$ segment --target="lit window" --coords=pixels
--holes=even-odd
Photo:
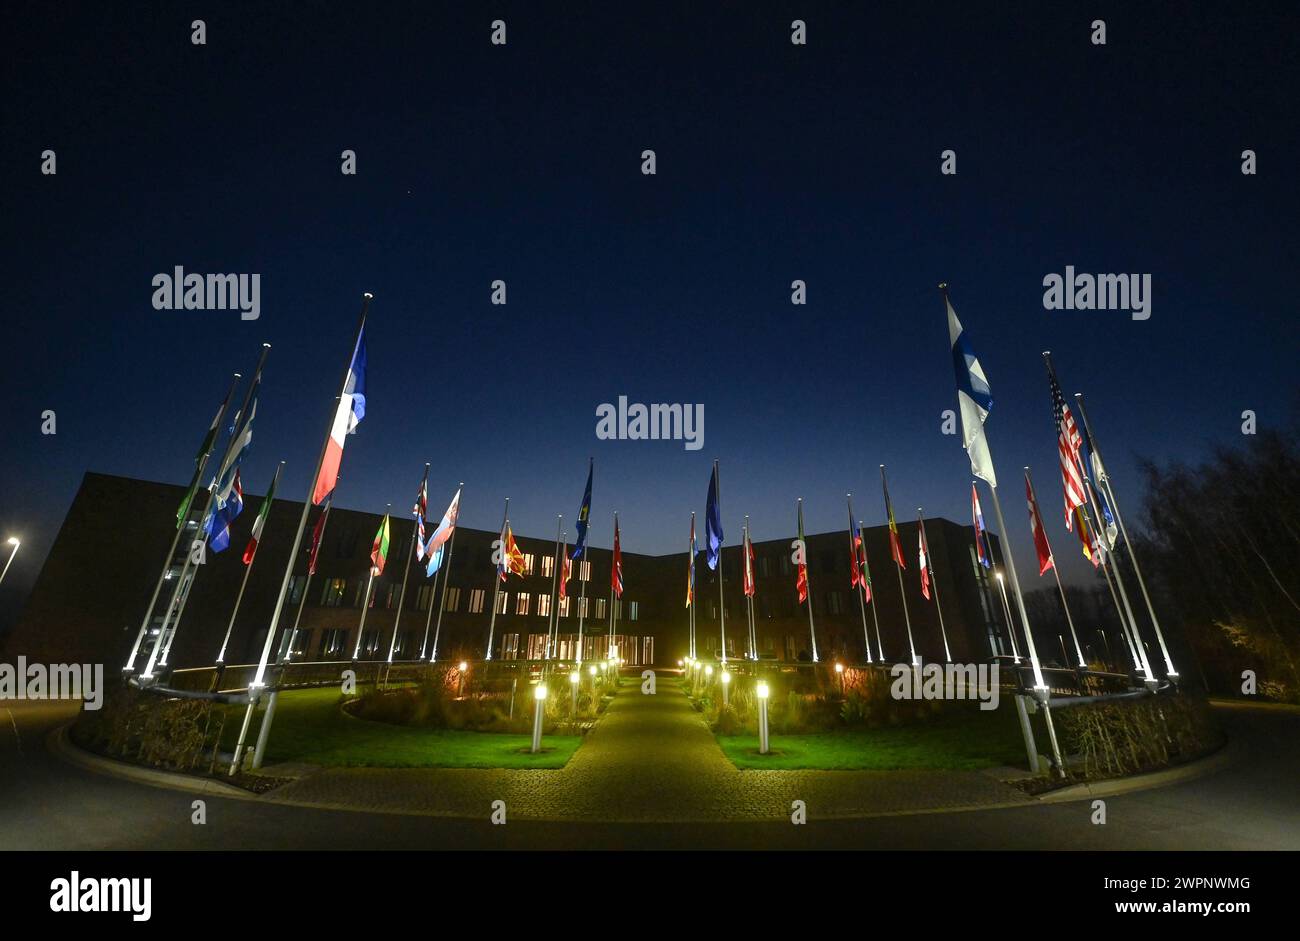
[[[541,574],[545,577],[551,577],[554,571],[555,558],[549,555],[542,558]]]
[[[579,577],[581,581],[590,581],[591,569],[591,563],[585,560],[579,563]]]
[[[530,606],[530,594],[526,592],[520,592],[516,594],[515,614],[520,615],[528,615]]]
[[[524,553],[524,575],[532,575],[534,571],[535,557],[533,553]]]
[[[457,611],[459,604],[459,600],[461,589],[449,587],[445,590],[444,605],[444,610],[452,612]],[[478,611],[481,611],[481,598]]]
[[[327,579],[323,584],[320,605],[327,607],[338,607],[342,604],[346,588],[346,580],[341,578]]]
[[[469,601],[469,613],[476,614],[482,613],[484,609],[485,593],[485,589],[471,589]],[[456,589],[451,589],[451,591],[459,591]],[[449,607],[448,610],[455,610]]]
[[[605,599],[601,598],[602,599],[596,599],[595,610],[595,617],[602,620],[605,616]]]
[[[551,608],[551,596],[548,594],[538,594],[537,615],[543,617],[549,617]]]
[[[634,621],[638,620],[638,602],[632,600],[629,604],[630,611],[629,618],[630,620]]]
[[[579,618],[587,618],[590,609],[589,605],[590,599],[583,597],[579,597]]]
[[[495,609],[497,614],[505,614],[507,611],[508,593],[504,591],[498,591],[495,596]]]
[[[560,617],[567,617],[570,615],[571,601],[571,596],[566,596],[560,599],[557,610]]]

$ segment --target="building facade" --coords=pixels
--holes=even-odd
[[[388,565],[370,584],[370,550],[382,516],[334,507],[329,514],[314,575],[307,577],[308,543],[319,510],[313,507],[280,622],[285,631],[298,622],[291,655],[295,660],[351,660],[360,634],[360,659],[412,660],[430,652],[436,635],[438,659],[482,659],[491,633],[493,658],[540,659],[554,615],[561,659],[573,659],[582,620],[584,660],[606,656],[611,628],[610,550],[592,547],[585,563],[575,563],[565,600],[555,599],[555,539],[515,536],[525,560],[525,574],[498,581],[492,555],[498,533],[459,527],[442,573],[432,580],[412,555],[413,518],[393,516]],[[810,659],[814,630],[819,658],[864,659],[864,622],[874,656],[905,663],[913,650],[928,661],[945,658],[944,633],[953,659],[966,662],[986,659],[1003,641],[1005,627],[995,587],[975,560],[972,528],[938,518],[925,523],[935,582],[929,601],[922,596],[917,561],[917,523],[899,525],[905,560],[901,592],[885,526],[863,530],[873,582],[870,605],[850,585],[850,550],[846,532],[807,535],[812,626],[807,603],[798,603],[790,539],[755,543],[753,615],[759,656],[787,660]],[[87,473],[18,622],[4,640],[4,654],[52,662],[103,662],[111,668],[125,665],[167,551],[183,489],[176,486]],[[272,507],[234,625],[230,619],[245,571],[241,556],[261,498],[245,494],[245,512],[235,521],[229,550],[207,554],[193,581],[167,662],[172,668],[214,664],[228,629],[227,664],[255,662],[265,641],[302,504],[278,499]],[[623,552],[624,594],[617,607],[614,643],[628,665],[672,665],[688,651],[687,553],[653,556]],[[696,562],[696,632],[698,655],[722,654],[738,658],[748,653],[749,633],[739,545],[722,548],[722,588],[701,553]],[[172,585],[166,583],[142,658],[146,656]]]

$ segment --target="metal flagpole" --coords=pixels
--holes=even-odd
[[[721,661],[724,671],[727,658],[727,650],[725,630],[725,602],[723,580],[723,560],[722,545],[720,544],[718,549],[717,572],[719,591],[719,610],[721,647]],[[714,460],[714,474],[716,485],[715,492],[716,504],[718,509],[719,521],[721,521],[721,492],[719,462]]]
[[[418,521],[413,521],[413,529],[411,543],[411,548],[405,561],[403,580],[399,595],[397,610],[395,615],[393,633],[387,660],[390,665],[393,661],[397,636],[412,559],[415,555],[415,548],[417,543],[419,530]],[[424,479],[425,483],[425,491],[427,495],[427,480],[430,463],[426,462]]]
[[[358,660],[364,632],[364,626],[369,605],[370,594],[374,576],[374,567],[372,563],[368,569],[368,577],[361,605],[361,614],[359,623],[357,640],[352,658],[354,665]]]
[[[819,662],[818,652],[816,642],[813,612],[813,593],[811,587],[811,565],[807,547],[802,506],[802,496],[797,499],[798,522],[800,535],[803,542],[801,549],[803,554],[805,571],[805,586],[807,599],[810,633],[812,662]]]
[[[164,617],[164,621],[159,634],[159,643],[154,647],[142,677],[152,676],[153,669],[160,653],[164,667],[177,631],[193,580],[197,573],[197,564],[194,559],[194,552],[186,554],[181,574]],[[258,363],[240,409],[236,414],[236,427],[227,444],[218,472],[222,471],[234,456],[234,448],[240,437],[238,423],[246,422],[249,404],[259,384],[261,373],[270,348],[270,343],[263,343]],[[214,481],[214,486],[209,490],[203,513],[199,517],[199,529],[200,539],[209,539],[202,534],[202,525],[211,511],[218,481]]]
[[[910,623],[910,615],[906,599],[906,594],[902,572],[902,566],[898,565],[898,560],[894,560],[900,588],[900,595],[905,617],[905,623],[912,665],[919,666],[923,660],[917,654]],[[893,522],[896,529],[897,524],[892,513],[892,504],[888,494],[885,465],[881,464],[880,470],[888,517]],[[896,543],[901,554],[901,534],[891,532],[891,554]]]
[[[286,651],[285,660],[291,659],[294,644],[306,598],[310,589],[310,585],[313,575],[309,573],[306,578],[295,616],[294,624],[292,626]]]
[[[849,529],[848,535],[851,555],[851,563],[854,568],[856,586],[860,604],[860,610],[866,656],[866,662],[873,662],[866,619],[866,606],[862,570],[859,564],[858,548],[856,544],[853,526],[853,514],[851,498],[851,493],[846,494]]]
[[[1109,499],[1111,507],[1128,551],[1133,568],[1150,617],[1156,633],[1166,665],[1167,677],[1177,680],[1179,674],[1176,672],[1152,603],[1137,561],[1136,554],[1126,530],[1108,475],[1104,473],[1104,462],[1101,456],[1099,446],[1088,417],[1081,392],[1075,395],[1086,430],[1091,441],[1091,448],[1097,464],[1103,471],[1098,475],[1099,482]]]
[[[615,560],[611,552],[611,571],[609,623],[609,636],[607,642],[607,657],[608,659],[610,646],[613,642],[614,637],[615,617],[614,571]],[[615,531],[617,535],[617,511],[614,512],[615,527]]]
[[[1126,613],[1140,667],[1146,676],[1145,683],[1154,686],[1156,682],[1141,636],[1140,629],[1127,594],[1119,567],[1112,565],[1111,553],[1105,549],[1100,538],[1094,538],[1094,547],[1100,554],[1100,564],[1113,578],[1114,585],[1118,590],[1124,613]],[[1099,504],[1090,476],[1084,476],[1083,480],[1087,498],[1094,507]],[[1085,521],[1095,535],[1100,532],[1095,525],[1086,506],[1080,506],[1079,510]]]
[[[267,633],[257,672],[249,690],[250,698],[230,771],[231,777],[237,772],[260,688],[263,682],[278,623],[283,607],[297,554],[300,549],[303,533],[310,509],[314,501],[315,489],[329,445],[330,435],[327,430],[314,472],[310,480],[308,493],[288,558],[285,572]],[[368,292],[363,295],[362,308],[353,341],[330,419],[330,430],[338,403],[347,391],[347,384],[351,372],[352,360],[364,328],[370,302],[374,296]]]
[[[860,588],[862,597],[865,601],[870,580],[869,562],[867,554],[865,535],[863,535],[862,557],[863,569],[863,578],[860,582]],[[871,604],[875,632],[877,639],[877,653],[882,664],[886,661],[885,655],[883,651],[883,644],[880,631],[877,607],[873,598]],[[858,520],[858,533],[863,533],[863,520]]]
[[[755,587],[754,582],[756,575],[752,567],[751,558],[752,544],[749,529],[749,518],[747,514],[744,519],[743,539],[743,557],[742,562],[751,590]],[[746,593],[749,642],[749,659],[757,660],[757,651],[756,630],[754,620],[753,594]]]
[[[1053,556],[1051,565],[1074,644],[1080,669],[1087,669],[1087,664],[1079,642],[1066,597],[1059,575],[1058,569]],[[1036,495],[1032,484],[1029,466],[1024,467],[1026,479],[1035,507],[1037,507]]]
[[[552,655],[552,637],[553,629],[556,623],[556,608],[558,601],[556,590],[560,573],[559,568],[563,564],[560,555],[560,544],[562,520],[562,515],[557,515],[557,534],[555,547],[552,559],[552,580],[549,597],[550,601],[548,605],[548,630],[543,659],[550,660]]]
[[[138,653],[154,611],[160,592],[170,570],[177,547],[192,508],[192,502],[188,502],[184,516],[178,522],[165,560],[125,667],[123,672],[128,673],[133,672]],[[240,373],[234,373],[230,387],[217,415],[213,427],[218,433],[234,391],[241,377]],[[213,448],[209,446],[208,450],[200,457],[193,475],[191,488],[197,488],[201,483],[202,475]],[[211,444],[215,445],[216,433]],[[187,489],[187,497],[191,496]]]
[[[507,550],[506,539],[506,528],[508,524],[508,511],[509,499],[508,496],[505,500],[505,509],[499,538],[500,568],[494,572],[494,590],[489,635],[485,658],[489,662],[492,658],[492,649],[494,638],[494,630],[497,611],[497,602],[500,592],[500,587],[503,577],[508,577],[509,561],[506,555]]]
[[[429,663],[435,662],[439,644],[441,623],[443,614],[446,607],[446,599],[449,586],[450,571],[456,533],[459,526],[453,526],[451,535],[448,541],[448,547],[446,557],[443,562],[442,594],[438,596],[437,589],[437,572],[435,572],[432,596],[438,597],[438,614],[434,634],[433,645],[429,652]],[[421,646],[421,657],[423,658],[428,635],[429,621],[432,616],[432,606],[429,613],[426,617],[426,627],[425,636]],[[463,495],[464,481],[458,484],[457,495]],[[459,519],[459,499],[457,505],[457,524]],[[431,605],[434,600],[431,596]]]
[[[584,622],[586,610],[586,588],[587,582],[583,577],[585,568],[587,564],[587,557],[588,545],[584,542],[582,549],[582,557],[578,562],[578,575],[580,583],[579,624],[577,643],[574,660],[577,667],[581,667],[583,655],[584,629]]]
[[[254,555],[245,566],[244,574],[241,580],[241,584],[221,647],[215,663],[221,666],[229,642],[250,574],[256,559],[256,549]],[[277,467],[268,494],[273,494],[280,475],[286,463],[282,460]]]
[[[935,598],[935,606],[938,613],[939,623],[945,651],[946,662],[952,662],[951,654],[944,624],[941,605],[937,588],[937,581],[931,561],[930,550],[921,507],[918,507],[918,523],[921,542],[925,549],[925,564],[927,568]]]
[[[1043,678],[1030,625],[1017,576],[1013,554],[1004,547],[1003,560],[1009,578],[1011,582],[1012,592],[1017,599],[1017,606],[1026,639],[1027,649],[1034,675],[1035,691],[1044,704],[1050,692]],[[998,488],[990,484],[989,488],[993,498],[1000,533],[1007,532],[1000,505],[1000,501],[997,492]]]
[[[689,655],[691,659],[695,658],[697,653],[696,640],[695,608],[697,603],[695,587],[695,573],[694,569],[696,553],[694,536],[695,530],[694,526],[696,513],[692,510],[691,517],[691,538],[688,544],[688,552],[690,556],[688,560],[688,565],[690,582],[689,589],[691,597],[688,609]]]
[[[994,573],[999,586],[1001,600],[1009,634],[1014,662],[1018,664],[1021,660],[1015,634],[1015,625],[1007,596],[1004,577],[1002,572]]]

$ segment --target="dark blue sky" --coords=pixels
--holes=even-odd
[[[1293,4],[1197,12],[1181,6],[1001,4],[999,8],[801,4],[349,4],[345,9],[38,4],[5,11],[4,130],[8,364],[1,380],[7,415],[0,457],[0,532],[29,540],[0,602],[12,615],[86,469],[181,483],[231,371],[250,371],[261,340],[273,343],[245,486],[262,493],[277,461],[288,461],[282,493],[300,500],[324,432],[362,291],[371,290],[369,415],[347,448],[338,502],[359,509],[408,508],[423,462],[432,461],[431,501],[439,510],[464,479],[463,523],[494,529],[508,494],[516,532],[546,536],[577,511],[588,454],[596,457],[593,542],[608,546],[616,508],[628,552],[680,551],[691,509],[702,511],[710,462],[720,458],[728,539],[749,512],[757,539],[793,534],[795,497],[805,496],[809,532],[843,526],[847,490],[869,524],[884,519],[876,465],[887,463],[897,512],[968,518],[969,465],[957,439],[939,434],[940,412],[956,404],[938,280],[944,279],[991,381],[996,404],[987,426],[1019,555],[1031,554],[1018,470],[1030,463],[1064,571],[1084,574],[1064,527],[1041,349],[1053,349],[1065,392],[1085,391],[1124,506],[1134,516],[1141,500],[1133,457],[1192,458],[1238,434],[1243,409],[1256,409],[1262,426],[1282,424],[1295,398],[1296,138]],[[634,401],[704,403],[706,446],[595,440],[595,407],[623,393]],[[246,324],[233,312],[153,311],[151,278],[178,265],[195,272],[259,272],[263,316]],[[1151,273],[1154,315],[1043,310],[1041,278],[1070,264],[1083,271]],[[808,46],[789,44],[792,18],[808,21]],[[492,18],[508,21],[507,46],[488,43]],[[207,19],[207,46],[191,45],[189,21]],[[939,175],[940,151],[957,151],[958,175]],[[806,308],[788,300],[794,278],[809,283]],[[58,176],[39,174],[43,149],[57,151]],[[1258,151],[1259,175],[1240,174],[1244,148]],[[1093,18],[1107,20],[1107,46],[1088,41]],[[341,150],[357,151],[358,175],[339,173]],[[509,304],[491,306],[489,284],[506,280]],[[57,411],[58,435],[40,435],[42,410]],[[657,151],[658,175],[640,174],[644,148]]]

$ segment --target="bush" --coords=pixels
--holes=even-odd
[[[1092,703],[1054,710],[1062,734],[1062,744],[1067,753],[1082,758],[1082,775],[1092,778],[1124,775],[1163,767],[1193,758],[1221,744],[1224,737],[1213,721],[1206,700],[1184,694]]]

